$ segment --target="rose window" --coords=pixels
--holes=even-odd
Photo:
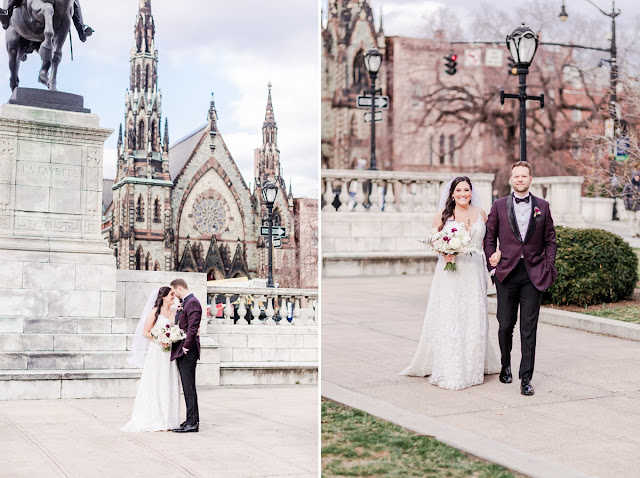
[[[226,222],[227,216],[225,204],[218,199],[208,197],[198,199],[194,207],[193,216],[196,227],[201,233],[211,235],[223,232]]]

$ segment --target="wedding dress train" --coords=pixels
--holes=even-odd
[[[148,347],[138,391],[136,397],[130,421],[121,430],[127,432],[141,432],[167,430],[178,428],[180,424],[179,420],[180,398],[179,373],[175,361],[170,361],[170,352],[165,352],[160,344],[151,342]],[[167,320],[161,314],[157,320]]]
[[[435,269],[420,341],[413,362],[400,374],[414,376],[429,376],[429,382],[442,388],[457,390],[466,388],[483,382],[485,374],[498,373],[500,369],[500,358],[489,332],[487,305],[487,273],[484,253],[475,253],[456,257],[457,271],[444,271],[445,262],[443,258],[439,258]],[[477,248],[481,251],[486,228],[484,221],[479,216],[469,232]],[[454,227],[463,228],[462,224],[449,220],[445,226],[449,230]]]

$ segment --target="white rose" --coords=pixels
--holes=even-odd
[[[459,238],[454,237],[449,241],[449,245],[453,250],[457,250],[461,247],[462,243]]]

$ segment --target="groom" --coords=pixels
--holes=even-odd
[[[182,341],[173,343],[170,360],[176,360],[181,378],[186,407],[186,420],[180,427],[172,431],[182,433],[199,431],[199,417],[196,387],[196,366],[200,356],[200,342],[198,333],[202,314],[201,304],[189,290],[186,282],[182,279],[174,279],[170,285],[177,298],[182,301],[175,319],[180,328],[186,332],[186,338]]]
[[[553,283],[558,274],[554,266],[556,254],[556,236],[548,202],[529,193],[532,180],[531,168],[528,162],[521,161],[513,164],[510,181],[514,192],[494,202],[486,224],[486,233],[484,247],[489,269],[495,272],[493,279],[497,290],[497,317],[499,324],[498,333],[502,367],[499,378],[502,383],[512,383],[511,355],[513,332],[517,319],[518,305],[520,309],[521,360],[519,374],[522,395],[534,395],[534,389],[530,382],[534,368],[537,325],[542,295]],[[493,255],[496,251],[498,241],[502,256],[499,260]]]

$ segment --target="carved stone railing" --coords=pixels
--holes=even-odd
[[[559,225],[576,226],[584,225],[585,219],[582,213],[581,208],[582,185],[584,181],[583,176],[570,176],[538,177],[534,177],[531,187],[531,192],[536,196],[544,198],[549,203],[554,222]]]
[[[409,212],[417,212],[432,213],[436,211],[443,186],[456,174],[452,173],[437,173],[359,170],[335,170],[323,169],[321,173],[323,184],[323,212],[382,212],[386,213]],[[491,204],[493,174],[479,173],[461,174],[469,177],[481,197],[483,208],[489,211]]]
[[[210,324],[237,325],[286,325],[316,326],[318,322],[317,308],[318,302],[318,290],[285,288],[209,286],[206,291],[212,305]],[[223,318],[215,318],[215,303],[218,296],[224,296]],[[291,314],[287,307],[288,303],[292,304]]]

